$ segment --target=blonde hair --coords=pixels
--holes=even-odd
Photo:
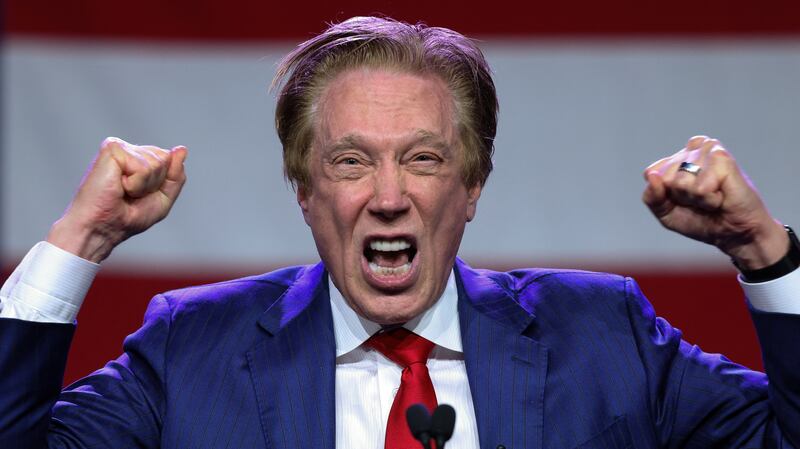
[[[280,87],[275,116],[275,126],[283,147],[284,174],[293,187],[312,187],[308,169],[308,157],[313,139],[314,107],[327,83],[345,70],[361,67],[392,68],[422,75],[435,74],[446,83],[453,97],[459,134],[464,150],[462,177],[466,186],[483,185],[492,169],[492,158],[497,122],[498,102],[489,67],[481,51],[473,41],[458,33],[445,28],[429,27],[422,24],[413,25],[387,18],[369,17],[354,17],[343,22],[332,25],[321,34],[302,43],[281,61],[273,83],[273,89]]]

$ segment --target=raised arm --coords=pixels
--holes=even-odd
[[[699,135],[689,140],[686,147],[669,157],[659,160],[645,170],[647,186],[643,195],[644,201],[664,227],[696,240],[713,245],[729,256],[742,273],[745,282],[746,290],[751,303],[753,319],[760,339],[769,385],[770,408],[775,414],[782,434],[796,446],[800,448],[800,433],[797,426],[800,420],[800,359],[796,346],[800,339],[800,282],[798,278],[798,249],[782,224],[771,216],[756,189],[728,151],[715,139]]]
[[[136,146],[115,138],[108,138],[103,143],[67,211],[51,228],[46,244],[37,245],[0,290],[0,422],[0,447],[45,447],[52,407],[59,395],[68,349],[74,329],[73,321],[94,273],[93,265],[105,259],[118,244],[131,236],[144,231],[166,216],[177,198],[185,181],[183,164],[187,154],[186,148],[181,146],[168,150],[152,146]],[[128,395],[145,394],[144,390],[135,387],[134,381]],[[112,378],[125,379],[125,372],[121,372]]]
[[[130,237],[144,231],[166,217],[184,185],[186,177],[183,164],[187,155],[187,148],[180,146],[167,150],[154,146],[136,146],[114,137],[105,140],[64,216],[53,225],[47,237],[48,242],[82,258],[96,263],[105,259],[118,244]]]

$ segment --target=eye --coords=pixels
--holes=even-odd
[[[341,165],[353,166],[360,165],[361,163],[359,159],[355,157],[350,156],[346,156],[346,157],[339,158],[335,163]]]
[[[428,153],[418,153],[420,154],[415,154],[413,158],[411,158],[411,162],[415,162],[419,163],[428,164],[441,161],[440,158],[434,154]]]

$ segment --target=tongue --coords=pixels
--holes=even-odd
[[[405,251],[374,251],[372,255],[371,261],[381,267],[394,268],[399,267],[409,262],[409,254]]]

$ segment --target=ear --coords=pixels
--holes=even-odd
[[[472,187],[468,189],[467,208],[467,222],[471,222],[474,218],[476,214],[477,208],[477,203],[482,191],[482,187],[480,183],[478,183]]]
[[[310,226],[309,207],[308,203],[310,198],[310,192],[308,188],[304,186],[297,186],[297,202],[301,209],[306,224]]]

